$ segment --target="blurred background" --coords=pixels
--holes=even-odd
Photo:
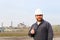
[[[34,15],[35,9],[37,9],[38,8],[42,10],[43,13],[44,13],[44,19],[50,22],[51,24],[54,32],[54,38],[55,40],[60,40],[59,38],[60,38],[60,0],[0,0],[0,38],[2,40],[3,38],[4,40],[6,39],[6,40],[10,40],[10,39],[13,40],[14,39],[14,40],[17,40],[18,39],[18,40],[29,40],[29,37],[28,37],[28,32],[31,26],[34,23],[37,21],[35,20],[35,15]],[[4,39],[4,38],[6,38]],[[32,39],[30,38],[32,40]],[[9,38],[8,37],[9,37]],[[11,37],[11,38],[10,37]],[[10,38],[10,39],[9,38]],[[11,38],[12,38],[12,39]],[[16,38],[16,39],[15,39]]]

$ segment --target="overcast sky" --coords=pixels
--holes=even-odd
[[[44,15],[44,19],[48,21],[53,25],[56,24],[60,24],[60,0],[0,0],[0,27],[2,22],[4,23],[4,26],[8,26],[12,23],[10,22],[13,21],[13,25],[16,26],[17,26],[18,23],[20,23],[24,22],[24,24],[30,25],[34,23],[36,21],[35,18],[34,13],[35,9],[39,8],[43,11]]]

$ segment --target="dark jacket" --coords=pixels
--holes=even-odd
[[[37,25],[37,23],[34,23],[31,27],[31,29],[30,29],[28,34],[29,36],[34,38],[34,40],[53,40],[53,32],[51,24],[49,22],[42,20],[41,24]],[[33,36],[30,32],[32,28],[33,27],[34,27],[35,33]]]

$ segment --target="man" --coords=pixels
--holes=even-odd
[[[31,29],[30,29],[28,34],[29,36],[34,38],[34,40],[53,40],[53,32],[51,24],[43,19],[43,13],[39,10],[41,9],[37,9],[35,12],[35,17],[37,21],[36,20],[36,24],[35,22],[31,27]]]

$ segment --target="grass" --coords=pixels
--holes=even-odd
[[[10,32],[12,33],[8,32],[10,33],[2,32],[4,33],[0,33],[0,37],[9,36],[27,36],[27,33],[23,32],[19,33],[21,32]]]
[[[54,37],[60,37],[60,32],[54,32]]]
[[[5,36],[9,37],[14,36],[18,37],[23,36],[28,36],[28,31],[30,30],[26,29],[23,29],[19,32],[2,32],[0,33],[0,37],[7,37]],[[54,32],[54,37],[60,37],[60,32]]]
[[[19,32],[2,32],[0,33],[0,37],[1,37],[10,36],[8,37],[13,36],[18,36],[16,37],[23,36],[28,36],[28,31],[30,30],[26,29],[21,29],[21,31]]]

